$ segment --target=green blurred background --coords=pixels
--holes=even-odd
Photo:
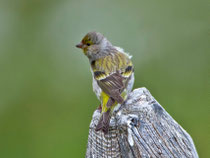
[[[192,136],[200,156],[205,158],[210,155],[210,142],[209,138],[210,126],[209,109],[210,105],[209,92],[210,78],[209,19],[210,15],[207,1],[183,0],[174,1],[168,0],[137,0],[133,1],[111,0],[90,0],[82,0],[0,0],[0,7],[0,126],[0,158],[60,158],[85,157],[88,129],[92,114],[99,102],[92,91],[92,80],[88,60],[79,49],[74,47],[87,32],[95,30],[101,32],[115,45],[120,46],[133,55],[133,61],[135,65],[135,88],[142,87],[148,88],[152,94],[161,104]]]

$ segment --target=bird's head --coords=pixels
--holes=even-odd
[[[103,51],[104,50],[108,48],[108,47],[112,45],[111,44],[101,33],[97,32],[90,32],[86,34],[80,43],[76,45],[77,48],[81,48],[86,56],[90,59],[92,60],[93,58],[97,58],[102,55]]]

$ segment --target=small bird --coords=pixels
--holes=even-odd
[[[123,104],[127,97],[128,93],[130,93],[132,89],[134,82],[134,67],[131,61],[131,56],[125,53],[123,49],[112,45],[101,33],[97,32],[88,32],[84,37],[80,43],[76,45],[77,48],[81,48],[86,56],[88,57],[91,66],[91,70],[93,78],[93,90],[98,98],[101,102],[101,116],[96,127],[96,131],[102,130],[106,134],[109,128],[110,119],[114,109],[118,104]]]

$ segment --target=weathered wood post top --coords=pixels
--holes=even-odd
[[[117,110],[116,110],[111,119],[110,124],[110,128],[108,134],[104,135],[104,133],[100,131],[96,132],[95,129],[101,113],[97,110],[94,112],[92,120],[90,124],[87,148],[86,154],[86,158],[156,158],[198,158],[198,155],[192,139],[188,133],[168,114],[165,110],[152,96],[149,91],[145,88],[138,88],[129,94],[128,98],[124,104]]]

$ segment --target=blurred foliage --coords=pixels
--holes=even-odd
[[[88,61],[81,51],[74,47],[88,31],[96,30],[103,33],[114,45],[120,46],[133,55],[133,61],[135,65],[135,87],[147,87],[153,95],[161,104],[192,136],[201,158],[210,156],[209,126],[210,122],[209,109],[210,102],[209,95],[210,76],[209,21],[209,11],[207,1],[183,0],[174,1],[168,0],[157,1],[153,0],[132,1],[110,0],[103,1],[93,0],[26,0],[0,0],[0,7],[0,106],[0,158],[54,158],[85,157],[88,129],[92,114],[99,102],[92,91],[92,79]]]

